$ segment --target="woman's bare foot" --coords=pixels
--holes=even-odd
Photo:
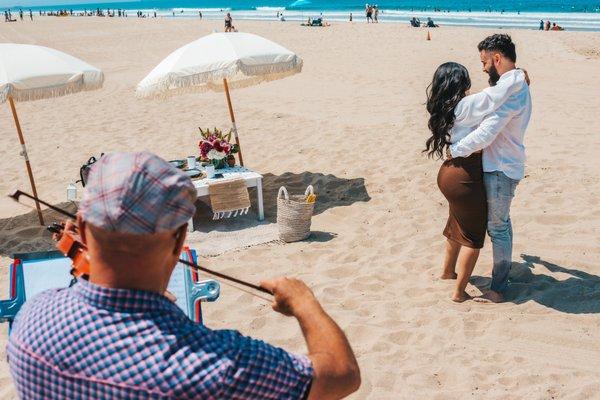
[[[451,298],[453,302],[461,303],[468,300],[470,300],[473,298],[469,294],[463,291],[462,293],[454,293]]]
[[[440,279],[445,280],[453,280],[457,279],[457,273],[455,272],[447,272],[445,271],[441,274]]]

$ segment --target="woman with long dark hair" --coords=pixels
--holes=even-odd
[[[457,279],[456,286],[452,295],[452,301],[462,302],[471,298],[465,290],[484,242],[487,219],[487,204],[483,181],[482,152],[477,152],[466,158],[455,158],[444,161],[439,171],[437,180],[439,188],[449,203],[449,217],[443,233],[447,240],[445,257],[441,279]],[[427,140],[425,151],[429,157],[443,158],[448,146],[469,134],[476,126],[470,126],[469,118],[462,118],[461,113],[456,113],[458,104],[467,96],[472,84],[468,72],[464,66],[453,62],[448,62],[439,66],[427,91],[427,110],[430,115],[428,125],[431,135]]]
[[[505,75],[503,79],[495,80],[493,85],[476,94],[469,95],[471,84],[468,72],[464,66],[453,62],[448,62],[439,66],[427,91],[427,110],[430,115],[428,125],[431,135],[426,142],[425,152],[430,157],[443,158],[445,153],[450,156],[449,146],[467,139],[479,131],[478,127],[485,119],[494,115],[512,94],[521,90],[524,84],[530,84],[526,71]],[[478,151],[466,157],[449,158],[442,165],[438,174],[438,186],[449,203],[449,217],[443,234],[447,237],[446,252],[441,279],[458,279],[452,298],[455,302],[461,302],[472,298],[464,291],[479,256],[479,249],[483,246],[487,222],[487,205],[485,188],[483,180],[482,152]]]

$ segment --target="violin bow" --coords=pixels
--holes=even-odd
[[[179,262],[193,269],[207,273],[217,277],[255,290],[266,294],[273,295],[270,291],[260,286],[244,281],[199,265],[197,264],[180,258]],[[20,190],[15,191],[8,196],[18,203],[21,196],[26,197],[32,200],[36,201],[52,210],[76,221],[76,215],[42,200],[32,195]],[[269,300],[264,298],[262,299]]]

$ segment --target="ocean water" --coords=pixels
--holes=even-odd
[[[492,1],[460,0],[384,0],[377,4],[380,10],[379,19],[382,23],[391,22],[408,23],[409,19],[415,16],[423,20],[431,16],[437,24],[444,25],[474,26],[493,28],[513,28],[538,29],[540,19],[549,19],[568,30],[600,30],[600,0],[496,0]],[[27,0],[17,0],[25,7],[35,9],[72,9],[76,11],[95,9],[117,9],[128,10],[128,17],[135,17],[137,11],[141,11],[149,16],[156,14],[161,17],[180,18],[198,18],[198,11],[202,12],[203,18],[214,19],[222,19],[225,12],[231,12],[234,19],[257,20],[277,20],[277,14],[282,12],[286,21],[304,21],[309,17],[319,16],[322,12],[324,19],[331,21],[348,21],[351,12],[355,22],[365,22],[364,4],[356,0],[199,0],[147,0],[120,2],[116,1],[83,3],[79,0],[56,0],[57,4],[72,1],[76,3],[36,6],[36,1],[48,2],[52,0],[33,0],[27,5]]]

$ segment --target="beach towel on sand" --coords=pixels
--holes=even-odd
[[[232,179],[213,183],[209,183],[209,190],[211,206],[214,220],[225,218],[235,217],[240,215],[247,214],[251,205],[248,191],[244,179]]]

